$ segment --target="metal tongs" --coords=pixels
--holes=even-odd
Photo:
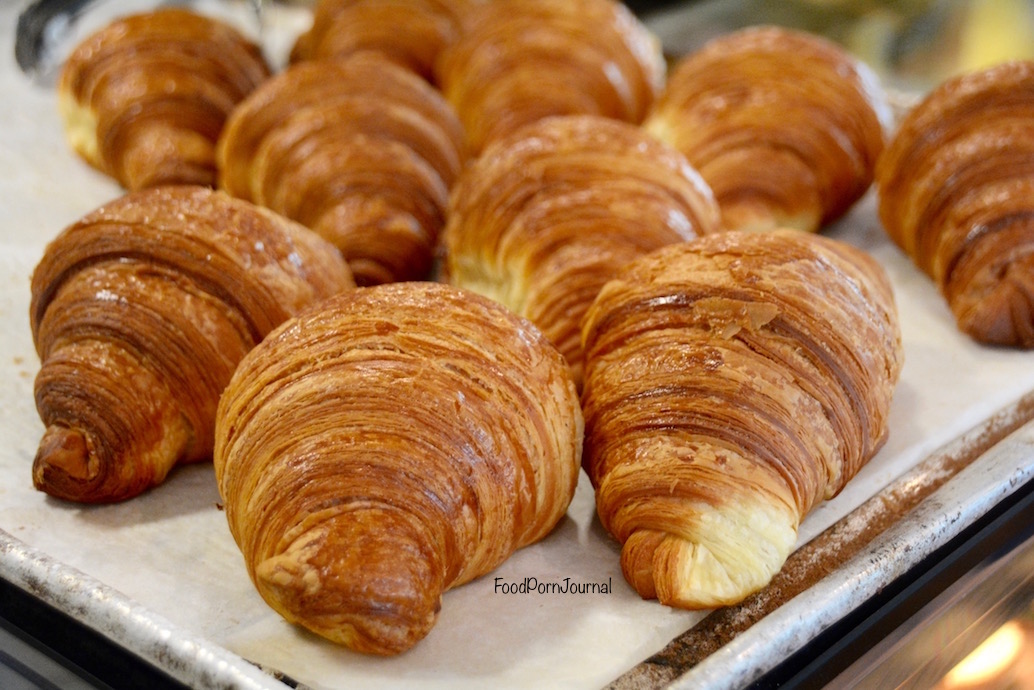
[[[19,14],[15,46],[15,59],[20,69],[37,83],[49,85],[53,83],[65,56],[63,50],[68,48],[78,23],[87,15],[113,16],[162,6],[189,5],[196,4],[187,0],[35,0]],[[267,0],[245,0],[260,32],[263,24],[263,6]],[[108,4],[107,15],[99,8]]]
[[[95,0],[35,0],[18,17],[15,47],[15,60],[22,71],[37,81],[45,81],[54,76],[58,60],[55,54],[55,47],[85,10]]]

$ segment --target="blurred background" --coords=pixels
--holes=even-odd
[[[673,58],[696,49],[709,39],[737,28],[755,24],[773,24],[803,29],[824,35],[842,45],[871,66],[890,89],[921,94],[949,76],[1013,58],[1034,58],[1034,0],[626,0],[625,4],[644,20],[662,41],[668,55]],[[19,31],[20,40],[27,32],[37,37],[36,46],[20,41],[19,51],[35,50],[38,54],[19,56],[19,60],[41,61],[40,71],[50,73],[70,46],[116,14],[145,9],[160,4],[187,4],[227,19],[257,26],[273,24],[279,31],[266,32],[267,36],[290,36],[306,28],[314,0],[37,0],[28,4],[29,31]],[[283,45],[266,46],[275,60],[287,49]]]
[[[689,2],[644,1],[626,3],[644,18],[661,39],[669,55],[688,53],[710,38],[742,26],[765,23],[796,27],[821,34],[841,44],[870,65],[893,88],[908,91],[925,91],[949,76],[1015,58],[1034,59],[1034,3],[1029,0],[902,0],[895,2],[880,0],[784,0],[777,2],[750,0],[716,0]]]

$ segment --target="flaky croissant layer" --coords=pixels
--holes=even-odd
[[[363,652],[395,655],[427,636],[437,617],[444,591],[494,569],[516,549],[543,538],[565,513],[578,479],[583,426],[578,397],[562,357],[532,324],[485,298],[439,283],[399,283],[364,288],[333,298],[283,325],[245,357],[221,399],[216,426],[215,470],[229,525],[260,595],[281,615],[327,638]]]
[[[222,21],[181,8],[165,8],[119,18],[82,41],[66,59],[57,87],[59,107],[69,143],[85,160],[129,190],[172,184],[214,185],[216,180],[215,144],[228,115],[239,102],[270,75],[270,68],[257,44]]]
[[[434,249],[444,218],[450,188],[466,158],[463,130],[452,109],[437,90],[413,73],[377,53],[362,53],[334,60],[313,60],[296,63],[261,85],[233,111],[218,142],[219,186],[229,193],[274,210],[305,225],[335,245],[344,254],[359,285],[428,278],[432,267]]]
[[[290,57],[292,62],[333,57],[342,57],[365,51],[378,52],[429,81],[434,81],[434,69],[439,53],[458,38],[464,17],[479,0],[320,0],[314,4],[312,24],[309,29],[301,34],[292,48]]]
[[[567,358],[576,382],[580,384],[582,364],[580,332],[582,317],[602,285],[629,261],[661,246],[719,230],[719,211],[710,189],[680,153],[631,124],[597,116],[577,115],[542,118],[493,143],[461,173],[450,199],[448,219],[442,239],[444,276],[449,282],[494,298],[537,325]]]
[[[624,4],[615,0],[495,0],[473,4],[463,17],[461,34],[441,51],[436,64],[435,79],[463,122],[472,151],[478,153],[491,142],[543,117],[585,114],[601,116],[639,124],[664,85],[666,66],[659,41]]]
[[[953,312],[960,330],[982,343],[1034,348],[1034,81],[1034,62],[1012,62],[947,80],[908,113],[878,164],[879,216],[889,236],[934,280]]]
[[[71,225],[49,244],[32,277],[30,322],[41,365],[35,384],[36,405],[46,429],[32,467],[35,487],[59,498],[87,502],[107,502],[128,499],[159,483],[177,463],[205,460],[211,456],[215,410],[220,394],[241,357],[272,328],[314,301],[354,286],[346,264],[333,247],[308,230],[270,212],[204,187],[154,187],[115,199]]]
[[[795,544],[798,525],[815,504],[838,493],[885,441],[890,402],[903,363],[900,333],[890,283],[873,259],[859,250],[827,238],[791,229],[760,233],[730,231],[663,248],[631,264],[603,288],[584,320],[586,376],[582,397],[586,428],[584,465],[595,489],[601,523],[623,544],[621,563],[626,578],[642,596],[680,607],[701,608],[733,604],[765,585],[781,566]]]
[[[760,230],[783,226],[814,232],[843,215],[868,189],[891,119],[890,107],[873,71],[837,45],[815,34],[779,27],[758,25],[720,36],[674,63],[664,91],[645,120],[646,129],[682,152],[713,189],[728,229]]]

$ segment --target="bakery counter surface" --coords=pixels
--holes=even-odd
[[[84,506],[54,500],[33,489],[30,470],[42,429],[33,404],[33,380],[38,364],[28,325],[29,277],[47,242],[69,223],[121,192],[74,156],[63,141],[53,87],[26,78],[14,65],[14,26],[24,1],[0,4],[0,122],[0,208],[0,272],[1,368],[6,384],[0,391],[0,434],[0,574],[5,582],[4,608],[27,600],[98,635],[172,681],[196,687],[428,688],[523,687],[738,687],[749,685],[879,595],[967,533],[1030,483],[1034,468],[1034,374],[1031,353],[979,346],[960,334],[936,288],[886,239],[876,220],[871,196],[828,233],[872,252],[892,278],[902,320],[906,362],[894,402],[888,443],[840,495],[816,509],[802,525],[798,550],[772,587],[741,606],[710,613],[673,610],[641,599],[623,582],[618,561],[619,548],[595,519],[592,490],[583,476],[567,515],[548,538],[519,552],[493,573],[445,594],[439,625],[416,648],[394,659],[354,654],[288,624],[264,604],[252,586],[226,523],[209,464],[179,468],[162,487],[120,505]],[[565,583],[598,585],[563,592]]]

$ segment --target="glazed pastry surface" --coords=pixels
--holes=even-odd
[[[230,527],[259,593],[284,618],[358,651],[387,655],[401,653],[425,637],[435,623],[444,591],[494,569],[516,549],[545,537],[567,510],[579,475],[583,426],[578,397],[561,356],[533,325],[488,299],[440,283],[416,282],[361,288],[331,299],[283,325],[245,357],[220,402],[215,453],[216,475]]]
[[[33,275],[30,318],[33,337],[42,365],[35,382],[36,407],[46,428],[32,468],[35,487],[58,498],[84,502],[110,502],[130,498],[163,481],[175,464],[210,459],[217,400],[240,358],[276,325],[312,302],[353,286],[347,266],[331,246],[304,228],[264,210],[201,186],[154,187],[130,193],[84,216],[51,241]]]
[[[429,81],[434,81],[434,67],[440,52],[458,38],[465,13],[479,0],[321,0],[314,5],[312,26],[299,36],[291,52],[291,61],[347,56],[362,51],[377,51]]]
[[[229,112],[271,73],[258,45],[224,22],[182,9],[166,8],[120,18],[92,35],[76,47],[65,62],[57,86],[59,107],[69,144],[82,158],[129,190],[168,184],[214,185],[216,180],[215,145]]]
[[[685,56],[674,65],[665,89],[648,116],[644,127],[682,152],[711,186],[722,209],[724,225],[730,229],[760,230],[782,226],[814,232],[841,216],[869,189],[891,118],[886,99],[872,71],[840,47],[816,35],[777,27],[752,27],[714,39],[698,51]]]
[[[800,522],[817,503],[836,495],[885,442],[889,407],[902,364],[900,332],[890,285],[880,266],[862,251],[822,236],[782,229],[763,233],[732,231],[662,248],[634,262],[604,287],[584,319],[585,381],[582,397],[586,429],[584,465],[596,491],[598,513],[604,527],[622,544],[621,563],[625,578],[641,595],[675,607],[706,608],[736,603],[768,583],[794,547]]]
[[[880,219],[888,234],[938,286],[962,331],[981,343],[1034,348],[1034,62],[1012,62],[948,80],[932,92],[905,117],[877,167]]]
[[[337,60],[314,60],[297,63],[264,83],[233,111],[218,144],[219,186],[231,194],[269,208],[307,226],[336,246],[345,256],[360,286],[428,277],[439,232],[443,226],[449,191],[466,158],[463,129],[443,96],[418,76],[377,54],[364,53]]]
[[[535,323],[568,359],[577,382],[581,379],[581,318],[603,284],[627,262],[655,248],[718,230],[718,210],[708,187],[678,152],[646,135],[638,126],[597,116],[550,117],[533,123],[492,145],[466,169],[453,190],[443,242],[443,274],[447,281],[493,298]]]
[[[639,124],[663,86],[666,67],[657,38],[621,3],[610,0],[569,0],[561,3],[548,0],[495,0],[474,6],[467,15],[460,37],[442,51],[436,66],[437,82],[463,122],[472,151],[480,152],[487,143],[508,134],[523,125],[551,115],[594,114]]]

